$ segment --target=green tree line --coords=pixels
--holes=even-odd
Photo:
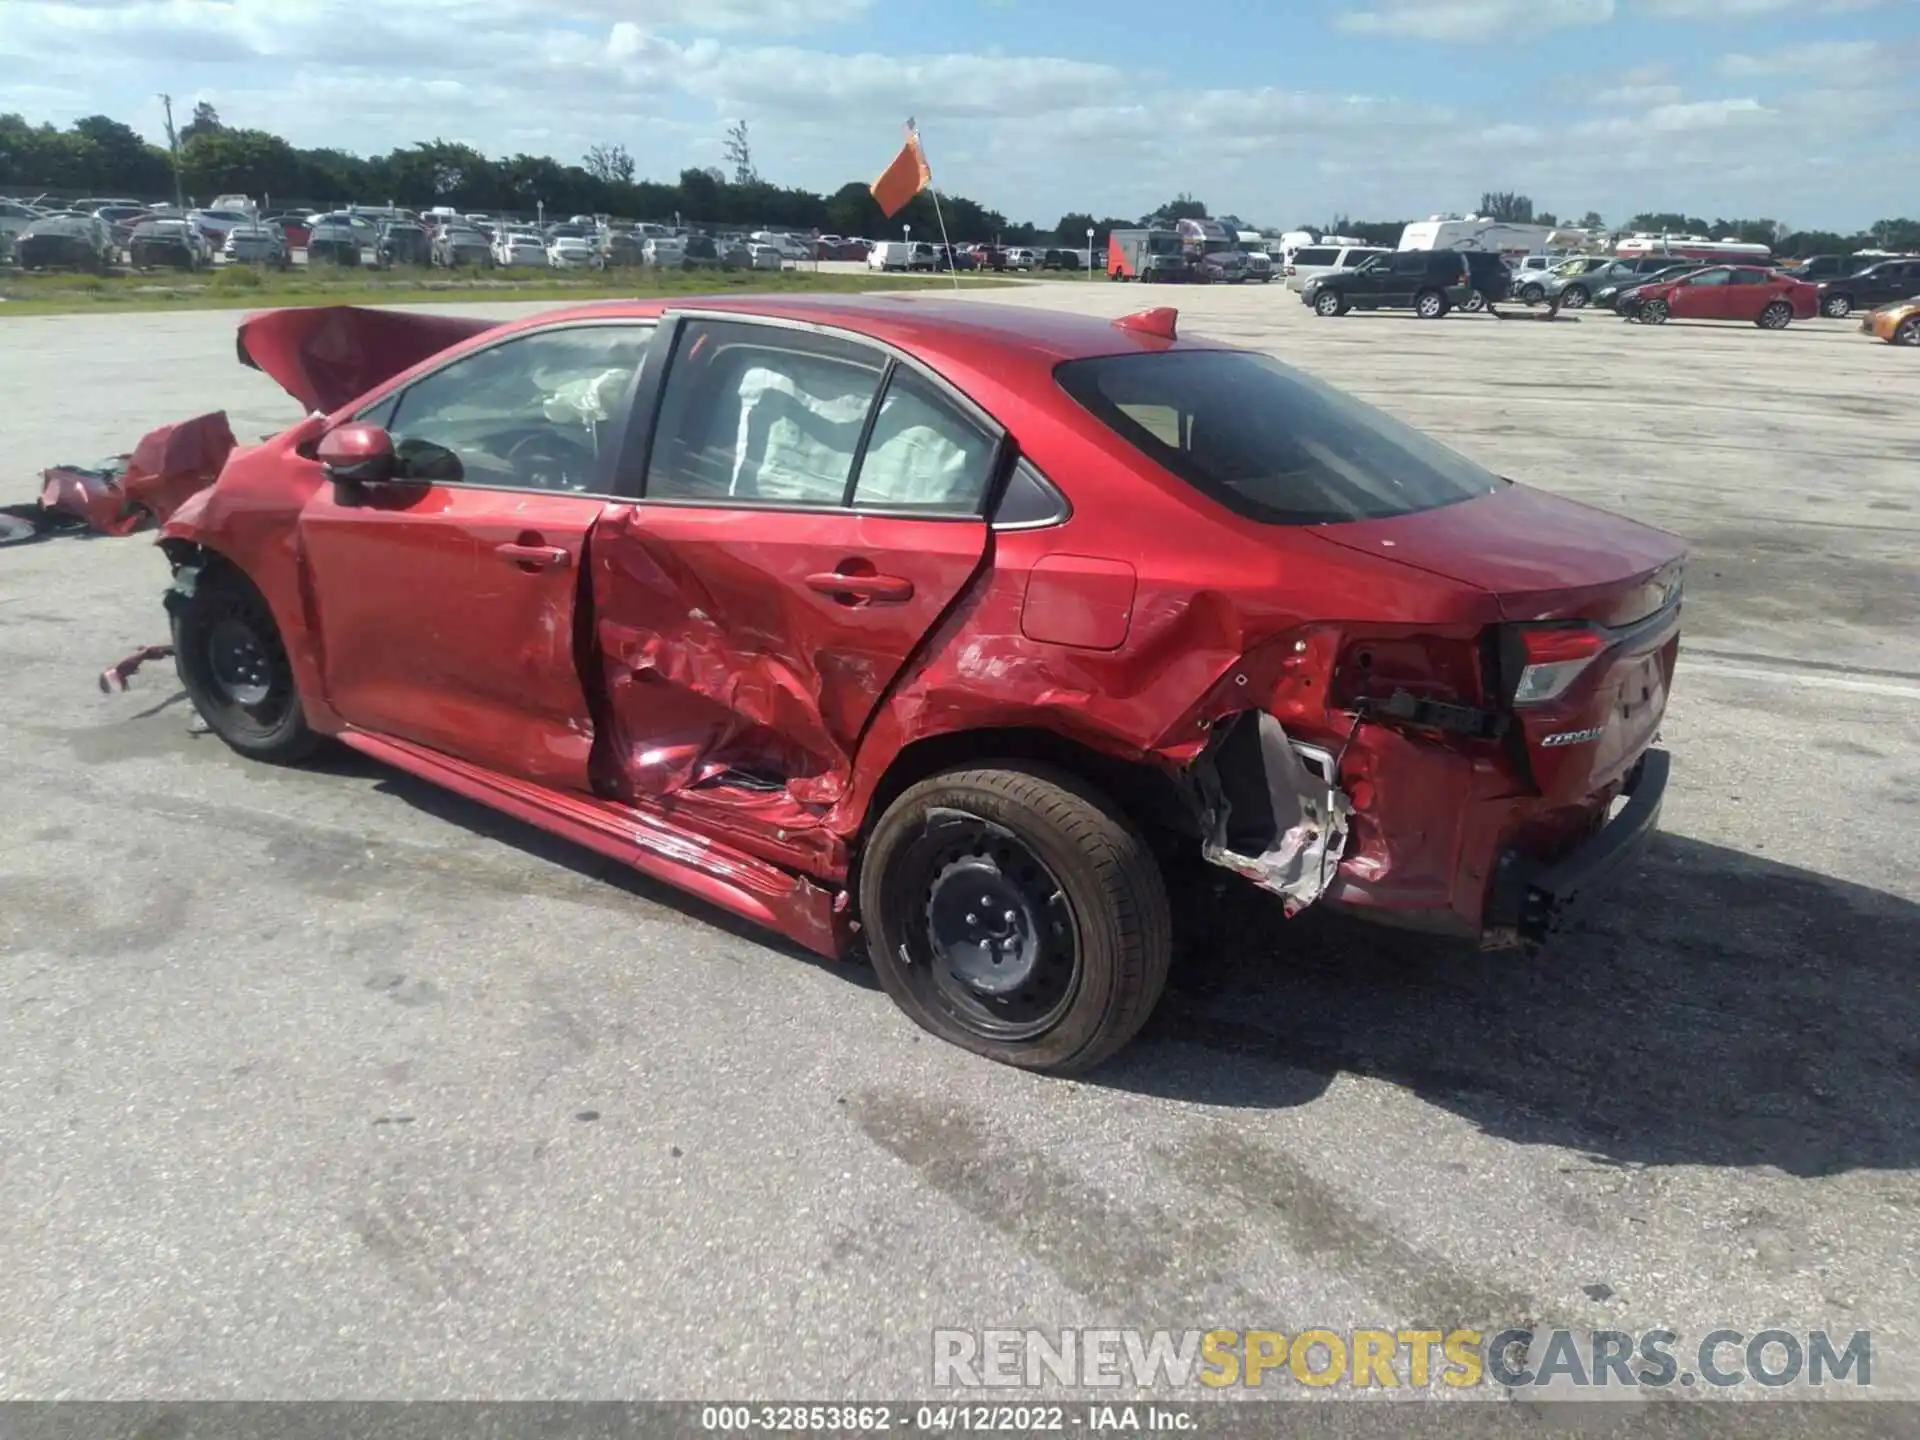
[[[851,180],[830,194],[772,184],[754,170],[745,124],[730,128],[725,152],[732,174],[718,166],[684,169],[675,181],[640,179],[635,158],[621,144],[595,144],[577,164],[525,154],[494,158],[464,144],[435,139],[364,157],[333,148],[299,148],[269,131],[226,126],[211,103],[201,102],[179,133],[180,186],[202,204],[218,193],[244,193],[285,205],[398,204],[414,207],[450,205],[464,211],[586,213],[720,225],[766,225],[878,238],[904,225],[929,240],[940,233],[932,195],[922,193],[891,221],[881,215],[863,179]],[[171,197],[176,184],[172,156],[121,121],[95,114],[63,129],[0,113],[0,188],[16,194],[121,195],[143,200]],[[1136,220],[1069,211],[1048,228],[1008,217],[969,198],[941,192],[940,207],[951,239],[1029,245],[1055,236],[1063,245],[1084,246],[1089,229],[1099,249],[1112,229],[1209,216],[1207,205],[1185,192]],[[1638,214],[1617,228],[1728,235],[1769,243],[1782,255],[1869,248],[1920,250],[1920,221],[1889,218],[1860,233],[1795,229],[1770,219],[1707,219],[1675,213]],[[1371,243],[1396,244],[1404,220],[1356,221],[1341,215],[1327,225],[1294,228],[1356,236]],[[1535,211],[1531,198],[1511,192],[1485,192],[1481,210],[1504,219],[1557,223],[1553,214]],[[1603,229],[1600,215],[1588,211],[1579,224]]]

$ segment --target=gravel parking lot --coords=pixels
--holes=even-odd
[[[1664,738],[1677,759],[1662,835],[1605,907],[1533,961],[1481,955],[1233,897],[1218,952],[1189,962],[1141,1042],[1084,1084],[999,1070],[919,1034],[859,968],[818,964],[568,846],[353,757],[297,773],[247,764],[194,728],[169,666],[149,667],[126,696],[96,692],[100,666],[163,633],[164,563],[149,541],[61,538],[0,552],[0,1005],[0,1392],[8,1397],[897,1396],[926,1393],[934,1327],[1392,1327],[1533,1322],[1583,1328],[1873,1330],[1875,1391],[1920,1396],[1920,655],[1920,364],[1844,325],[1636,328],[1592,312],[1551,324],[1359,314],[1320,321],[1280,287],[1155,290],[1064,282],[984,293],[985,300],[1111,312],[1171,302],[1187,328],[1269,350],[1385,406],[1507,474],[1674,529],[1695,543],[1686,643]],[[231,313],[0,320],[0,393],[8,397],[2,502],[30,499],[39,465],[116,453],[152,425],[225,405],[243,439],[296,419],[294,402],[234,360]]]

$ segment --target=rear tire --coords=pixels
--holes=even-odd
[[[1792,319],[1792,307],[1784,301],[1774,301],[1766,305],[1756,319],[1756,325],[1760,328],[1768,330],[1782,330],[1788,327]]]
[[[1589,303],[1590,295],[1583,286],[1572,285],[1563,290],[1560,297],[1560,307],[1575,310],[1583,308]]]
[[[1537,283],[1530,283],[1522,287],[1519,298],[1522,302],[1530,306],[1540,303],[1545,297],[1544,287]]]
[[[982,767],[939,774],[910,788],[882,815],[861,858],[860,904],[873,962],[883,987],[909,1017],[942,1040],[1007,1065],[1058,1074],[1083,1073],[1120,1050],[1146,1022],[1164,987],[1171,957],[1171,912],[1162,874],[1146,842],[1110,802],[1066,772],[1043,768]]]
[[[309,727],[285,646],[265,598],[240,570],[220,563],[199,572],[192,594],[173,609],[172,622],[176,667],[183,688],[206,723],[230,747],[249,758],[276,764],[294,764],[309,757],[319,746],[321,738]]]
[[[1441,318],[1445,316],[1449,308],[1446,296],[1437,290],[1425,290],[1415,297],[1414,310],[1418,318],[1430,320]]]

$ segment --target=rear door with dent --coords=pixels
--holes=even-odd
[[[748,318],[686,316],[664,322],[649,438],[623,452],[621,490],[638,501],[609,510],[594,529],[592,587],[604,713],[594,772],[626,799],[655,800],[696,789],[704,800],[793,818],[793,807],[825,809],[843,794],[865,725],[900,670],[987,560],[986,498],[1002,463],[1002,432],[964,397],[905,358],[848,335]]]

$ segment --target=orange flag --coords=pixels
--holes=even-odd
[[[913,123],[908,121],[906,142],[884,172],[870,187],[873,197],[886,217],[890,219],[931,183],[931,173]]]

